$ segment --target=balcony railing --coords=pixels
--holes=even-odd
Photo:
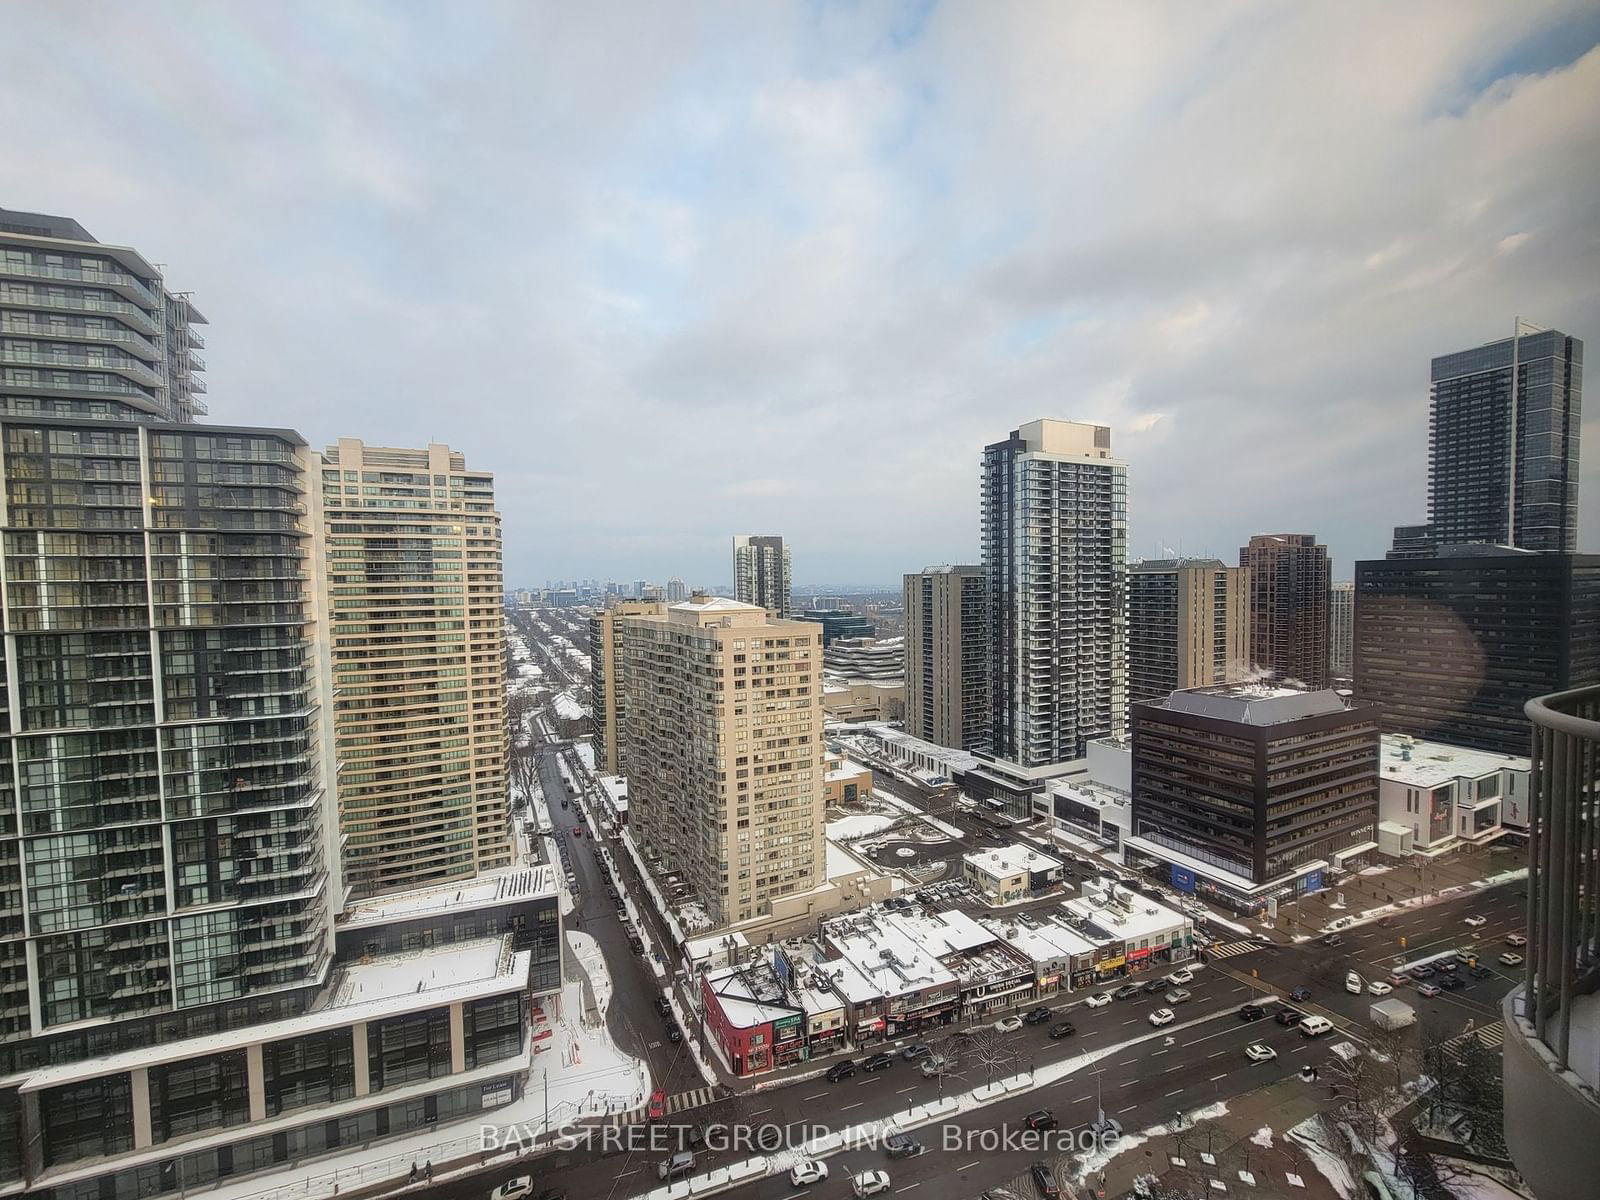
[[[1579,1056],[1594,1061],[1571,1062],[1574,1002],[1600,989],[1600,787],[1597,783],[1597,752],[1600,748],[1600,685],[1530,699],[1524,709],[1533,726],[1529,816],[1528,943],[1525,967],[1524,1014],[1561,1069],[1572,1069],[1591,1086],[1600,1078],[1600,1047],[1592,1044]]]

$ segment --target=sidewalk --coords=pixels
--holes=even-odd
[[[1339,1194],[1297,1145],[1286,1136],[1290,1128],[1319,1111],[1317,1089],[1291,1077],[1229,1101],[1226,1114],[1162,1132],[1116,1156],[1102,1171],[1091,1173],[1089,1195],[1137,1197],[1136,1181],[1154,1176],[1176,1192],[1198,1195],[1211,1193],[1249,1200],[1280,1200],[1288,1195],[1309,1200],[1339,1200]],[[1212,1181],[1220,1181],[1226,1191],[1214,1187]]]

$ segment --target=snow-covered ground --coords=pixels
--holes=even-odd
[[[827,822],[825,829],[827,838],[838,840],[870,835],[886,828],[902,818],[897,814],[855,814]]]
[[[555,715],[561,720],[581,720],[589,715],[588,710],[581,705],[570,690],[565,690],[554,695],[552,702]]]

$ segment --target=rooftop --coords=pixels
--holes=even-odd
[[[1062,861],[1022,844],[1013,844],[991,849],[984,849],[963,855],[963,862],[995,876],[1014,875],[1025,871],[1032,872],[1056,870],[1062,866]]]
[[[1062,907],[1074,928],[1079,928],[1069,918],[1076,917],[1086,919],[1089,924],[1088,930],[1079,930],[1093,941],[1096,928],[1112,938],[1138,940],[1182,926],[1187,920],[1184,914],[1159,902],[1122,887],[1086,884],[1081,896],[1063,902]]]
[[[376,897],[353,904],[339,916],[338,928],[343,929],[380,924],[428,915],[450,909],[457,910],[495,906],[557,893],[555,872],[549,865],[512,869],[484,875],[469,882],[439,885]]]
[[[1532,761],[1526,756],[1507,755],[1386,733],[1381,737],[1380,778],[1420,787],[1433,787],[1462,778],[1475,779],[1501,770],[1530,771]]]
[[[1345,711],[1346,705],[1332,689],[1308,690],[1288,686],[1251,682],[1173,691],[1165,700],[1148,701],[1151,706],[1255,726],[1270,725]]]

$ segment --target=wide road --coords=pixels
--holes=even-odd
[[[951,1090],[966,1090],[985,1082],[989,1073],[973,1047],[986,1039],[1000,1043],[1004,1054],[995,1076],[1152,1036],[1102,1061],[1099,1077],[1106,1112],[1134,1128],[1273,1081],[1319,1055],[1319,1046],[1268,1019],[1246,1024],[1234,1012],[1255,993],[1250,985],[1219,972],[1203,969],[1189,988],[1194,998],[1176,1006],[1179,1024],[1218,1013],[1198,1026],[1166,1034],[1149,1026],[1148,1014],[1163,1003],[1161,996],[1139,996],[1094,1011],[1079,1000],[1053,1006],[1079,1027],[1075,1036],[1051,1041],[1044,1024],[999,1037],[980,1032],[970,1040],[944,1033],[926,1040],[956,1061],[959,1078],[929,1079],[898,1059],[888,1070],[830,1084],[820,1077],[723,1099],[671,1119],[656,1136],[645,1122],[632,1127],[638,1144],[557,1152],[537,1160],[540,1186],[563,1190],[570,1200],[631,1196],[648,1190],[668,1142],[690,1123],[712,1133],[720,1127],[785,1129],[797,1139],[816,1127],[842,1128],[878,1119]],[[1064,1126],[1093,1119],[1095,1110],[1096,1073],[1084,1070],[1061,1082],[973,1112],[954,1124],[975,1131],[997,1128],[1040,1106],[1051,1108]],[[967,1196],[1011,1176],[1031,1162],[1027,1153],[993,1154],[983,1151],[952,1157],[934,1147],[942,1135],[936,1126],[918,1136],[934,1153],[893,1164],[892,1173],[913,1182],[922,1174],[931,1182],[953,1172]],[[427,1189],[429,1199],[480,1197],[518,1170],[503,1166],[464,1181]],[[1258,1066],[1245,1059],[1243,1046],[1258,1039],[1279,1048],[1279,1061]],[[797,1195],[784,1178],[737,1189],[740,1196]],[[842,1155],[851,1171],[885,1164],[883,1151]],[[728,1148],[701,1154],[699,1170],[748,1156]],[[837,1178],[817,1195],[847,1194],[849,1185]]]

